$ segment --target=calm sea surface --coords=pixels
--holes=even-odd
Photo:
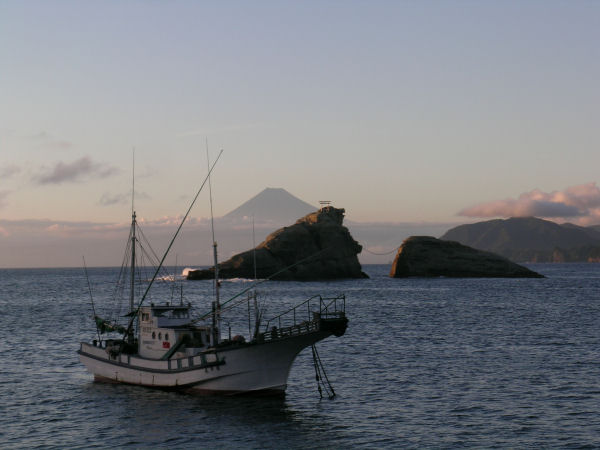
[[[388,279],[389,266],[364,266],[371,279],[320,283],[266,282],[259,287],[269,318],[310,296],[346,293],[349,327],[344,337],[327,339],[318,345],[320,355],[338,397],[332,400],[318,398],[310,348],[300,354],[293,367],[284,399],[200,397],[130,386],[95,383],[78,360],[79,341],[95,337],[87,282],[82,269],[0,270],[0,448],[153,448],[352,448],[553,447],[600,448],[600,264],[538,264],[529,267],[546,275],[547,279]],[[108,312],[107,298],[118,269],[89,269],[96,308],[100,313]],[[202,313],[208,311],[211,290],[209,282],[182,282],[185,297]],[[239,317],[228,319],[234,333],[247,332],[247,309],[241,308]],[[245,281],[223,282],[224,299],[249,285]],[[160,302],[160,294],[168,296],[170,287],[160,287],[151,301]]]

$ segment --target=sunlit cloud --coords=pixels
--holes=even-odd
[[[71,238],[102,239],[120,239],[127,236],[128,230],[131,225],[129,221],[110,223],[79,221],[65,221],[45,219],[0,220],[0,227],[4,236],[10,235],[37,241],[45,241],[59,237],[67,239]],[[146,233],[158,233],[162,235],[171,236],[180,224],[182,216],[166,216],[161,218],[148,220],[143,218],[138,218],[138,223]],[[189,217],[184,228],[188,230],[201,228],[208,229],[209,220],[204,218]]]
[[[158,228],[171,227],[178,227],[181,222],[183,218],[183,215],[177,215],[175,216],[164,216],[159,218],[153,219],[147,219],[142,217],[138,219],[139,223],[146,227]],[[204,218],[192,217],[187,217],[185,224],[187,228],[198,226],[203,226],[208,223],[208,219]]]
[[[103,222],[38,219],[6,220],[0,216],[0,245],[5,251],[0,253],[0,264],[9,267],[37,267],[42,260],[46,266],[78,267],[81,263],[81,255],[85,255],[90,266],[105,266],[118,264],[121,260],[131,224],[127,219],[120,222]],[[441,236],[452,224],[426,223],[362,223],[354,222],[348,224],[353,236],[364,247],[360,257],[367,263],[390,262],[402,240],[411,235],[422,235]],[[212,264],[212,238],[210,218],[189,216],[166,261],[172,264],[178,259],[180,265],[195,267]],[[219,253],[224,259],[254,247],[281,225],[262,223],[236,224],[222,218],[215,218],[216,239],[219,244]],[[167,248],[182,219],[182,214],[155,218],[138,218],[142,236],[146,236],[151,246],[157,254],[162,255]]]
[[[125,233],[130,224],[128,223],[108,223],[65,221],[59,221],[47,219],[0,220],[0,227],[7,233],[11,235],[26,237],[32,240],[46,240],[50,237],[60,235],[67,237],[86,236],[90,237],[94,235],[103,236],[108,236],[112,233],[117,232],[121,234]]]
[[[493,201],[484,203],[463,209],[458,215],[468,217],[479,218],[502,217],[527,217],[531,216],[554,219],[565,221],[572,221],[584,225],[600,222],[600,190],[594,181],[585,184],[569,187],[562,191],[544,192],[538,189],[521,194],[518,198]]]
[[[118,172],[118,169],[105,164],[94,162],[89,156],[85,156],[70,163],[66,163],[61,161],[57,163],[54,167],[43,169],[40,174],[36,175],[33,179],[36,183],[44,185],[47,184],[60,184],[66,182],[76,182],[81,181],[86,178],[105,178]]]

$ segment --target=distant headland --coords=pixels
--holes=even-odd
[[[600,262],[600,225],[583,227],[568,223],[561,224],[533,217],[499,219],[458,226],[447,231],[440,239],[456,241],[474,248],[496,253],[516,262]]]

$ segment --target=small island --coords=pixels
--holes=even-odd
[[[352,237],[348,229],[343,225],[344,209],[327,206],[300,219],[293,225],[279,229],[271,234],[255,248],[236,255],[219,265],[219,279],[240,278],[258,278],[263,279],[309,281],[351,278],[369,278],[362,270],[357,256],[363,248]],[[188,272],[187,280],[198,280],[214,278],[214,268]]]
[[[411,277],[450,277],[465,278],[469,277],[518,278],[544,278],[544,276],[518,264],[512,262],[505,258],[490,252],[483,251],[472,248],[454,241],[448,241],[426,236],[413,236],[405,240],[399,248],[391,269],[390,276],[394,278]]]

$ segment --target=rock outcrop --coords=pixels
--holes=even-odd
[[[405,240],[399,249],[391,269],[390,276],[395,278],[408,277],[470,277],[543,278],[543,276],[496,254],[475,249],[453,241],[447,241],[425,236],[414,236]]]
[[[310,281],[319,280],[349,278],[369,278],[362,270],[357,256],[363,248],[352,238],[347,228],[342,226],[345,210],[327,206],[300,219],[293,225],[279,229],[271,234],[254,249],[236,255],[219,265],[219,277],[223,279],[234,278],[253,278],[255,274],[254,260],[256,259],[256,277],[262,279]],[[204,270],[190,271],[187,276],[190,280],[214,278],[214,268]]]

